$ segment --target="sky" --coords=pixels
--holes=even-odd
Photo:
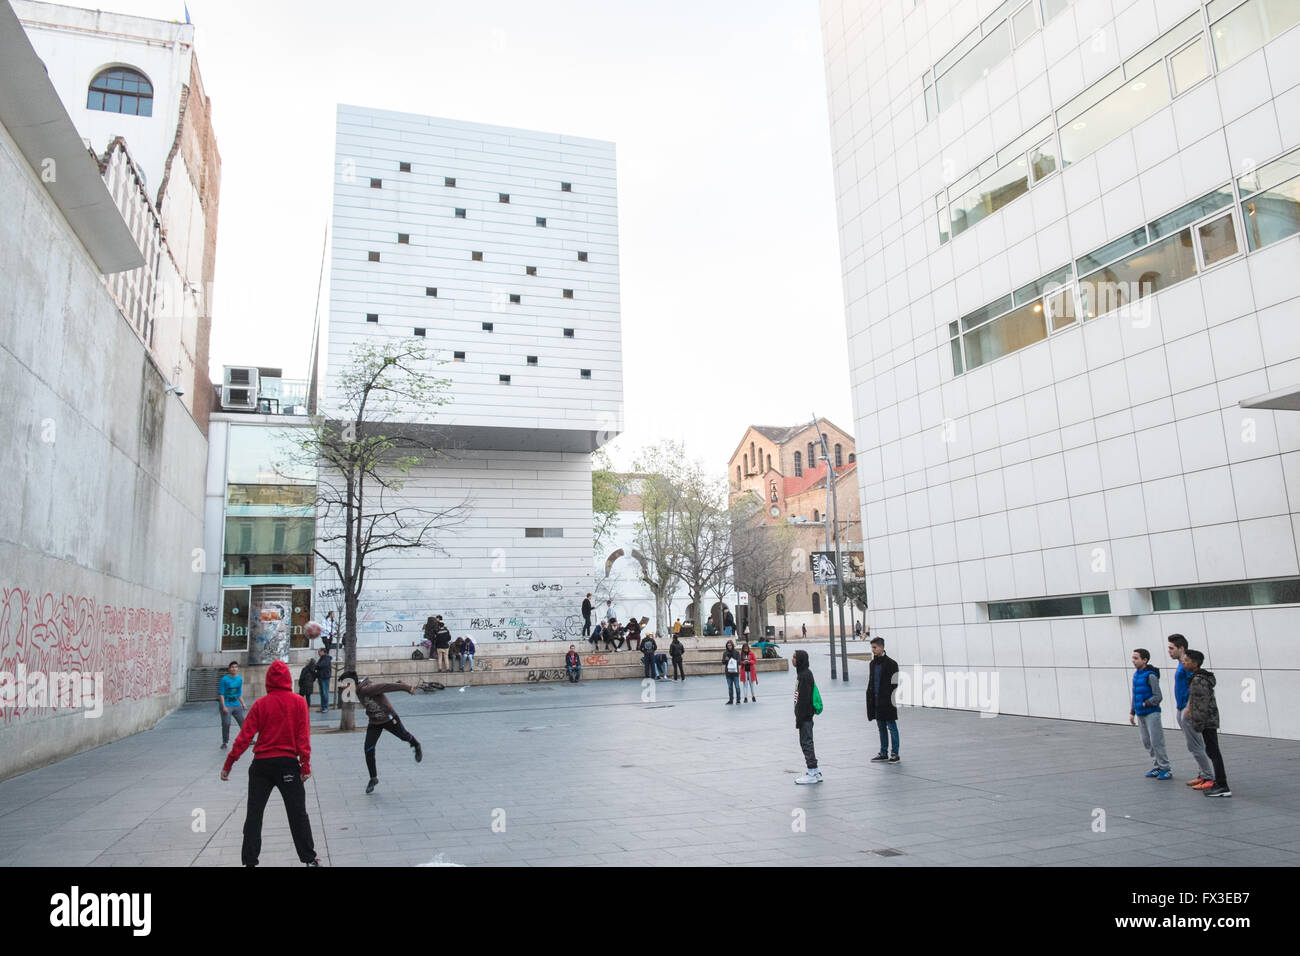
[[[210,363],[282,366],[287,377],[305,377],[331,198],[335,107],[338,102],[609,140],[617,145],[625,432],[608,447],[617,467],[628,468],[636,449],[663,439],[683,440],[690,454],[721,471],[748,424],[787,425],[822,416],[853,430],[819,16],[817,0],[486,0],[377,0],[364,4],[334,0],[189,0],[196,49],[223,163]],[[183,21],[181,0],[95,0],[99,9]]]

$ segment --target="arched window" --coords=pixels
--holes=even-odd
[[[849,463],[856,463],[856,457],[855,453],[850,453],[848,457]]]
[[[129,115],[152,116],[153,89],[148,79],[141,73],[129,67],[112,67],[98,73],[89,86],[86,108]]]
[[[777,503],[779,499],[777,485],[775,481],[770,481],[770,498],[773,503]]]
[[[809,466],[812,470],[816,468],[817,461],[814,443],[809,442],[807,448],[807,458]]]
[[[758,464],[758,459],[756,454],[755,445],[752,441],[751,443],[750,448],[750,461],[753,461],[755,464],[755,470],[757,470]]]
[[[772,470],[772,462],[770,452],[766,457],[767,468],[768,472]]]
[[[839,468],[843,466],[842,451],[842,446],[837,443],[834,448],[835,460],[835,467]]]
[[[742,481],[742,473],[741,466],[737,466],[736,475],[737,485],[739,486]]]
[[[800,452],[796,451],[793,458],[794,464],[794,471],[795,477],[802,477],[802,456]]]
[[[812,612],[815,614],[821,614],[821,601],[819,592],[812,592]]]
[[[814,522],[818,522],[821,520],[820,513],[818,509],[814,509],[813,520]]]

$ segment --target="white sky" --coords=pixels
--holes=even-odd
[[[199,58],[223,161],[211,363],[281,366],[289,377],[305,377],[325,225],[330,213],[335,105],[341,102],[610,140],[617,144],[626,432],[609,448],[623,468],[636,448],[663,438],[683,439],[691,453],[720,470],[748,424],[792,425],[817,413],[853,430],[817,0],[377,0],[368,4],[335,0],[189,0]],[[100,9],[183,21],[182,0],[95,0]]]

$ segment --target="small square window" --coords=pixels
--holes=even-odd
[[[483,261],[483,253],[480,251],[471,251],[471,257],[472,261]]]
[[[400,244],[409,244],[410,238],[409,234],[399,233],[396,241]]]
[[[433,297],[437,297],[438,291],[436,287],[426,287],[425,292],[426,296]]]
[[[575,330],[572,328],[564,328],[563,331],[563,336],[567,338],[575,338]]]
[[[578,261],[584,262],[588,262],[588,253],[584,251],[579,251],[577,254]]]
[[[562,294],[563,298],[568,299],[574,299],[574,293],[572,289],[563,289]]]
[[[500,203],[510,203],[510,195],[507,193],[499,193],[498,199]]]
[[[466,218],[466,209],[457,207],[454,212],[456,218]]]
[[[369,251],[368,254],[368,261],[373,262],[380,262],[380,253],[376,251]]]
[[[525,537],[532,538],[543,537],[543,529],[539,527],[537,528],[525,528]]]
[[[456,179],[453,177],[444,177],[444,185],[447,187],[456,187]]]
[[[563,537],[563,528],[543,528],[543,537]]]
[[[378,178],[370,178],[370,187],[378,189],[378,188],[382,188],[382,179]]]
[[[504,384],[510,384],[511,376],[507,374],[500,374],[499,377],[499,383]]]
[[[537,276],[537,267],[533,266],[526,266],[525,270],[527,276]]]
[[[591,369],[580,369],[580,377],[584,379],[591,379]]]
[[[482,322],[482,331],[492,332],[495,325],[491,322]]]
[[[425,337],[426,329],[421,327],[415,327],[414,330],[414,335],[417,337]]]
[[[368,313],[366,316],[366,321],[373,323],[378,323],[379,319],[378,314],[372,313]]]
[[[509,294],[509,302],[512,304],[521,304],[521,294]]]
[[[530,355],[526,357],[527,365],[532,366],[538,366],[538,357],[534,355]]]
[[[399,172],[411,172],[411,163],[406,161],[399,161]]]
[[[542,227],[546,227],[547,221],[545,217],[536,217],[536,225]]]
[[[463,351],[453,351],[453,361],[462,362],[465,360],[466,353]]]
[[[560,187],[561,191],[568,192],[572,192],[572,187],[571,183],[567,182],[561,182]]]

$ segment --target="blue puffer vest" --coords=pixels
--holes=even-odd
[[[1153,672],[1159,678],[1159,669],[1149,664],[1140,670],[1135,670],[1132,683],[1134,713],[1138,716],[1143,716],[1160,711],[1159,705],[1153,706],[1146,706],[1145,702],[1153,695],[1149,679],[1149,675]]]

